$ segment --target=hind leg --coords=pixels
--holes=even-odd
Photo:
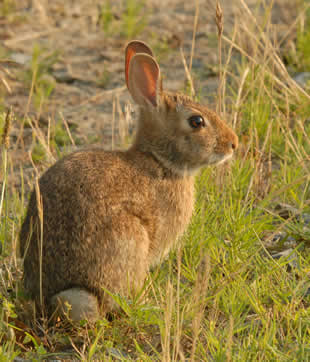
[[[51,306],[56,313],[57,316],[66,316],[74,322],[77,322],[81,320],[85,319],[92,323],[96,321],[99,317],[99,309],[97,297],[84,289],[76,288],[72,288],[63,291],[53,296],[51,300]]]
[[[78,260],[82,266],[79,273],[74,275],[69,281],[78,285],[84,286],[89,290],[95,291],[96,296],[84,289],[77,288],[67,289],[53,296],[51,303],[54,308],[58,307],[62,315],[67,314],[74,321],[78,321],[82,319],[87,319],[94,322],[101,315],[112,311],[118,309],[118,305],[109,294],[104,290],[123,296],[132,297],[141,287],[146,277],[149,266],[149,241],[148,234],[138,218],[118,213],[116,217],[116,222],[112,217],[112,221],[104,227],[104,242],[92,248],[89,248],[81,260]],[[99,241],[103,236],[99,234],[97,238]],[[96,241],[96,234],[92,239]],[[71,309],[65,305],[70,304]],[[116,223],[117,228],[113,227]],[[76,263],[75,259],[72,262]]]
[[[101,281],[101,285],[91,285],[90,290],[98,290],[98,296],[101,288],[100,309],[105,313],[117,309],[119,307],[112,297],[108,293],[102,292],[105,290],[124,297],[134,298],[142,286],[149,270],[149,253],[150,241],[146,230],[139,219],[135,217],[126,215],[117,214],[117,228],[105,229],[106,240],[109,240],[106,244],[107,248],[98,257],[98,262],[99,266],[88,272],[94,274],[88,280],[94,280],[99,271],[102,276]]]

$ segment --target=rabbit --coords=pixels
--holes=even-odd
[[[162,262],[187,228],[194,210],[194,176],[201,167],[223,162],[232,156],[238,145],[238,137],[215,112],[182,94],[164,91],[162,85],[159,65],[154,58],[152,50],[144,42],[133,40],[127,46],[125,52],[125,78],[128,90],[140,110],[135,138],[131,147],[125,151],[107,151],[100,148],[91,148],[74,152],[59,160],[44,173],[38,181],[39,191],[35,187],[31,194],[27,211],[20,233],[20,252],[24,262],[23,286],[26,292],[42,308],[47,306],[50,311],[60,307],[62,313],[68,313],[73,322],[83,319],[94,321],[117,307],[107,291],[129,297],[141,288],[150,269]]]

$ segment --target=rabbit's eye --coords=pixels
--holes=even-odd
[[[188,120],[189,124],[192,128],[198,129],[199,128],[205,127],[205,122],[202,116],[197,115],[193,115],[195,116],[191,116]]]

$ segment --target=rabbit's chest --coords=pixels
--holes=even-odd
[[[157,264],[161,260],[166,257],[171,249],[177,242],[179,238],[185,231],[190,221],[193,212],[194,204],[194,191],[193,182],[190,180],[185,182],[176,184],[172,187],[163,188],[159,198],[160,206],[156,236],[153,242],[153,264]]]

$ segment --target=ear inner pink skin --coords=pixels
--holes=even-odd
[[[129,90],[133,97],[138,103],[143,105],[143,100],[148,100],[155,108],[157,105],[158,84],[160,77],[160,71],[158,65],[154,59],[148,55],[144,54],[136,54],[130,63],[129,74]]]
[[[128,87],[129,69],[129,65],[132,58],[132,57],[138,53],[144,53],[149,55],[153,57],[153,54],[151,50],[145,43],[138,41],[131,41],[127,46],[125,52],[125,75],[127,87]]]

